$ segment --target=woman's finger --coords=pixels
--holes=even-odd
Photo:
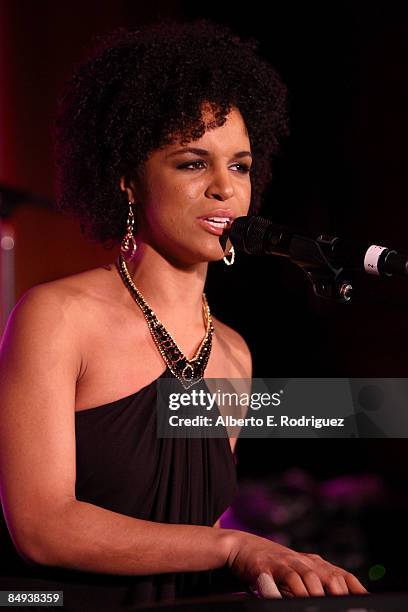
[[[332,573],[327,576],[323,581],[323,583],[327,593],[333,595],[347,595],[349,592],[348,587],[345,581],[340,574],[336,573]]]
[[[352,574],[337,566],[333,566],[333,574],[337,575],[338,578],[340,578],[340,583],[342,584],[342,588],[347,588],[347,593],[354,594],[370,594],[367,590],[356,577]]]
[[[309,596],[325,596],[325,592],[323,586],[321,573],[311,566],[305,562],[295,558],[291,560],[291,566],[299,575],[303,581],[306,588]]]
[[[255,584],[255,587],[259,594],[264,598],[283,598],[277,586],[273,577],[269,574],[263,571],[258,577]]]
[[[350,593],[355,594],[369,594],[369,592],[354,575],[350,573],[345,573],[344,578],[348,586]]]
[[[341,586],[342,590],[342,594],[347,595],[349,594],[349,589],[344,577],[344,575],[340,575],[336,578],[338,578],[338,581]]]
[[[321,580],[316,572],[309,569],[301,574],[302,579],[307,589],[310,596],[325,596],[325,592]]]
[[[297,571],[293,569],[286,567],[283,571],[279,572],[280,571],[275,572],[275,577],[278,583],[279,587],[284,589],[288,588],[292,592],[294,596],[301,597],[309,597],[309,593],[301,577]]]
[[[328,591],[333,594],[333,589],[339,592],[335,594],[351,593],[349,594],[369,594],[369,592],[354,575],[349,572],[344,571],[341,567],[336,566],[325,561],[318,555],[306,553],[306,558],[302,561],[309,566],[320,567],[327,575],[327,566],[330,566],[332,571],[331,573],[341,579],[338,581],[341,587],[336,587],[336,580],[330,589],[329,586]],[[320,572],[315,569],[316,574],[320,574]],[[326,580],[327,585],[328,586],[328,581]]]

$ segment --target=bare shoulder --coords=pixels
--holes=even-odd
[[[1,346],[3,353],[7,349],[8,354],[11,347],[19,347],[33,354],[42,355],[45,346],[50,347],[58,345],[64,349],[61,354],[66,358],[70,355],[74,357],[78,368],[82,353],[81,344],[86,342],[87,335],[93,321],[100,320],[106,310],[102,305],[104,300],[108,302],[109,291],[105,291],[108,281],[103,288],[103,273],[108,277],[108,272],[103,268],[97,268],[80,273],[36,285],[26,291],[15,305],[10,314],[1,341]]]
[[[225,356],[229,361],[237,377],[250,379],[252,376],[252,359],[250,350],[246,341],[238,332],[218,319],[213,316],[214,331],[217,339]]]
[[[11,312],[10,321],[18,320],[19,323],[30,322],[34,323],[42,319],[51,323],[50,316],[54,323],[58,323],[65,328],[70,327],[74,330],[84,321],[92,316],[96,304],[111,295],[108,281],[114,277],[108,265],[92,269],[36,285],[26,291],[18,301]]]
[[[26,371],[31,367],[34,373],[39,362],[47,363],[50,355],[64,361],[67,369],[76,377],[80,371],[80,355],[77,344],[77,331],[76,318],[71,315],[70,300],[58,284],[54,287],[53,283],[45,283],[33,287],[25,292],[15,305],[10,314],[0,343],[0,377],[3,381],[16,379],[16,383],[22,375],[26,376]],[[68,368],[70,363],[73,368]]]
[[[109,295],[111,288],[110,284],[114,287],[118,284],[115,280],[114,264],[108,264],[70,275],[36,285],[26,292],[29,296],[48,297],[51,303],[55,303],[62,299],[66,304],[70,302],[74,304],[80,299],[95,299]]]
[[[50,334],[56,330],[63,332],[70,320],[69,313],[69,304],[67,304],[67,297],[61,289],[60,285],[52,283],[45,283],[34,286],[26,291],[17,302],[9,315],[5,331],[3,336],[3,340],[11,336],[18,338],[19,336],[24,337],[27,343],[29,343],[33,333],[37,333],[45,338]]]
[[[229,345],[242,356],[249,355],[250,357],[250,351],[248,346],[245,340],[242,335],[232,328],[213,316],[212,317],[215,332],[218,338],[223,344],[227,344]]]

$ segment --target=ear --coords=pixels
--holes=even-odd
[[[134,187],[131,185],[129,186],[124,176],[122,176],[119,183],[120,185],[120,189],[125,192],[127,193],[127,195],[128,201],[135,202],[136,200],[135,192],[134,191]]]

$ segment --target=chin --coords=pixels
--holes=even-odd
[[[181,236],[177,236],[172,242],[168,241],[167,247],[165,251],[168,257],[173,258],[180,263],[191,265],[202,263],[206,263],[223,260],[224,255],[224,250],[221,244],[218,236],[205,235],[204,233],[194,235],[191,231],[190,236],[187,231]]]
[[[218,261],[222,260],[224,256],[224,253],[221,248],[214,250],[206,252],[208,253],[203,253],[203,261],[211,262]]]

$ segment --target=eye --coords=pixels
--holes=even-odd
[[[194,166],[193,170],[194,169],[199,169],[201,168],[197,168],[197,164],[203,164],[205,163],[201,160],[196,160],[198,161],[189,162],[176,167],[179,169],[190,169],[190,166]]]
[[[188,169],[186,170],[195,169],[201,169],[203,164],[205,164],[206,163],[202,160],[197,160],[195,161],[186,163],[176,167],[179,169]],[[237,167],[239,167],[238,172],[243,174],[247,174],[251,171],[251,167],[246,164],[238,163],[233,165]]]
[[[246,164],[240,164],[238,163],[234,165],[241,167],[239,168],[242,168],[238,171],[244,174],[249,173],[251,170],[250,166],[249,166]]]

